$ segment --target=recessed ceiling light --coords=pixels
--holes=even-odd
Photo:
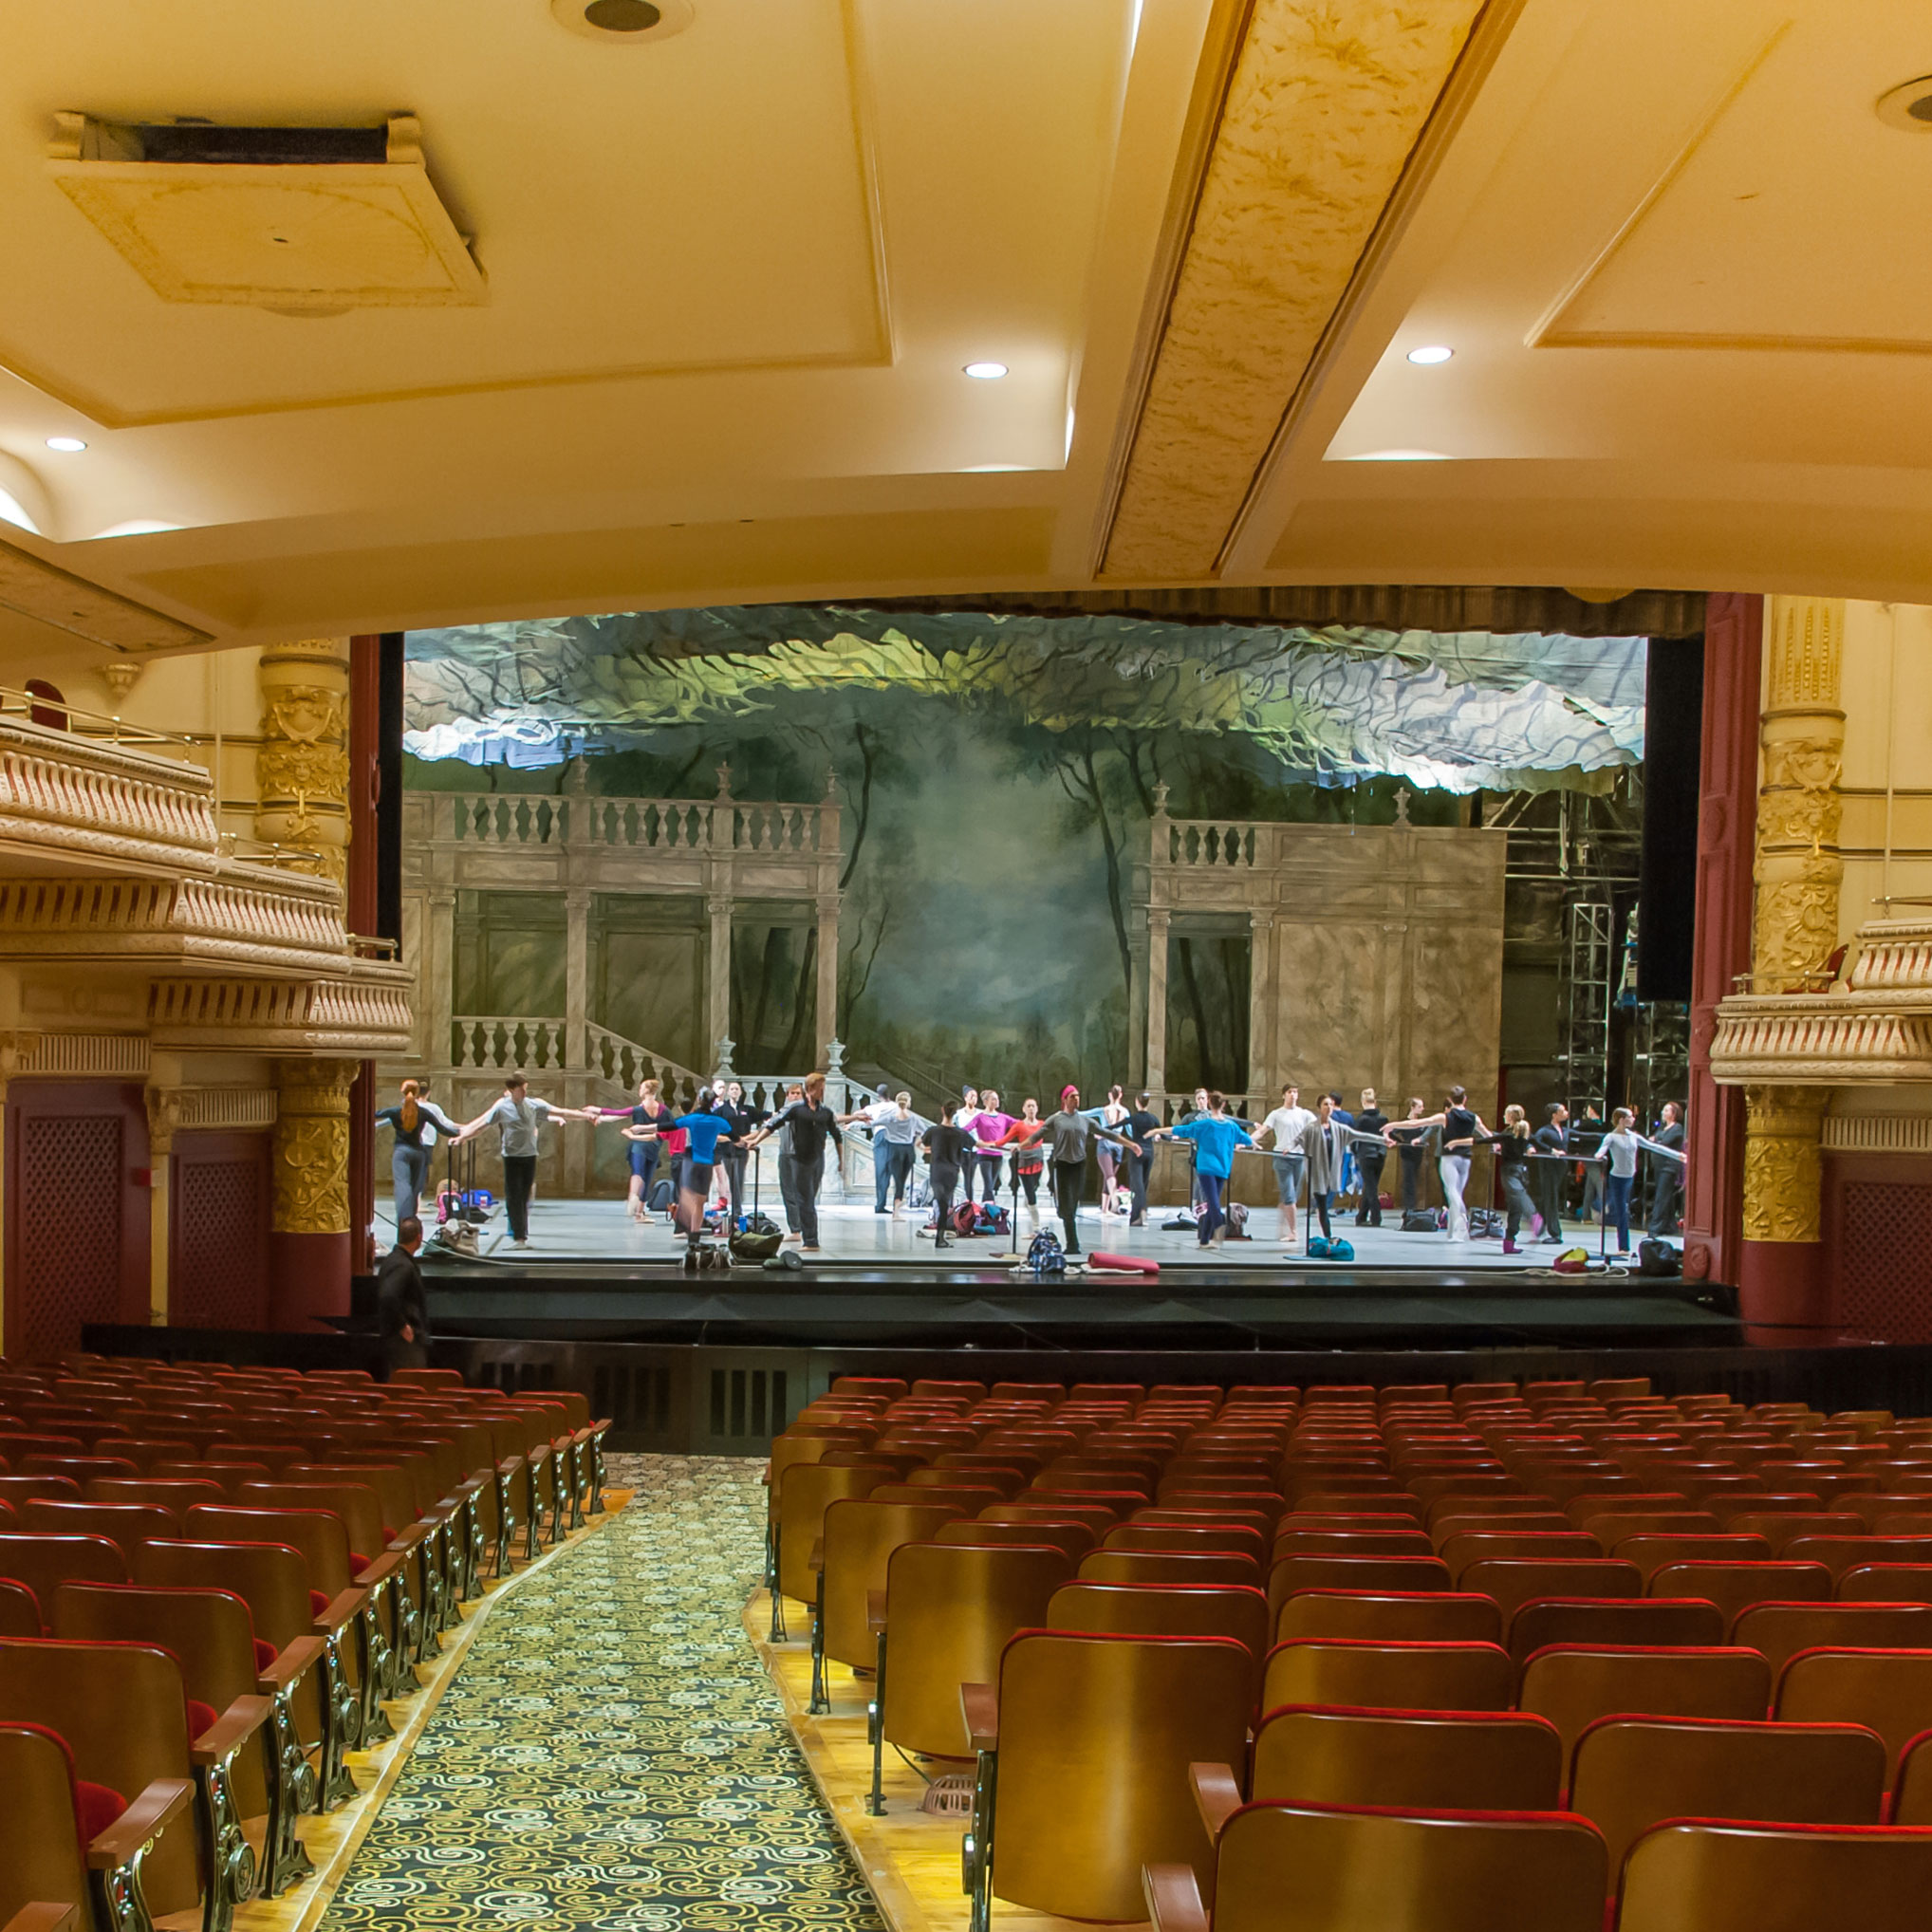
[[[76,437],[65,436],[56,436],[46,438],[46,446],[50,450],[63,453],[79,453],[84,451],[88,445],[83,440]]]
[[[1412,363],[1422,365],[1440,364],[1450,360],[1455,352],[1449,346],[1439,344],[1428,344],[1412,349],[1407,354],[1407,360]]]
[[[1904,83],[1892,88],[1879,98],[1875,104],[1877,114],[1886,124],[1905,131],[1932,133],[1932,74]]]
[[[549,0],[552,16],[568,30],[609,46],[655,44],[680,32],[692,23],[694,9],[692,0]]]
[[[1405,462],[1450,460],[1443,453],[1416,448],[1390,448],[1364,453],[1345,459],[1354,461]]]
[[[980,361],[965,364],[963,372],[969,377],[977,380],[996,380],[1004,377],[1009,373],[1007,364],[994,361]]]

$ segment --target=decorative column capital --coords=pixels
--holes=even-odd
[[[1830,1099],[1829,1088],[1778,1086],[1746,1086],[1743,1237],[1748,1241],[1790,1243],[1816,1242],[1820,1238],[1823,1175],[1821,1142],[1822,1127]]]
[[[1157,933],[1164,935],[1169,930],[1171,916],[1170,908],[1150,905],[1146,915],[1150,934]]]
[[[271,646],[262,651],[257,673],[262,706],[261,741],[256,753],[256,835],[269,842],[312,849],[319,856],[311,869],[343,884],[346,875],[349,767],[348,750],[349,664],[346,640],[311,638]]]
[[[173,1139],[181,1126],[184,1111],[184,1090],[176,1087],[147,1087],[143,1094],[148,1124],[150,1154],[157,1156],[166,1156],[172,1152]]]
[[[24,1072],[39,1049],[43,1035],[38,1030],[28,1029],[0,1029],[0,1088],[12,1078]]]

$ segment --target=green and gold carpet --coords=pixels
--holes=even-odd
[[[739,1624],[743,1602],[759,1582],[765,1511],[757,1463],[734,1458],[612,1458],[611,1483],[637,1486],[634,1500],[614,1521],[518,1587],[489,1617],[327,1910],[322,1932],[435,1927],[610,1928],[610,1932],[880,1932],[882,1923],[796,1752],[784,1714]]]

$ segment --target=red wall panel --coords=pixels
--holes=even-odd
[[[267,1326],[269,1210],[269,1135],[196,1132],[176,1135],[170,1163],[169,1307],[170,1326],[259,1330]]]
[[[140,1087],[112,1082],[24,1080],[12,1083],[7,1096],[5,1138],[5,1352],[13,1359],[42,1359],[80,1347],[83,1325],[91,1322],[145,1324],[149,1312],[150,1209],[146,1117]]]

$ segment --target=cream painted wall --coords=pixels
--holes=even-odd
[[[1839,909],[1840,938],[1849,939],[1861,925],[1878,918],[1932,918],[1932,606],[1851,601],[1847,605],[1841,689],[1846,719],[1841,841],[1845,867]],[[1915,906],[1897,902],[1904,897],[1925,901]],[[1890,915],[1883,901],[1888,893],[1894,901]]]

